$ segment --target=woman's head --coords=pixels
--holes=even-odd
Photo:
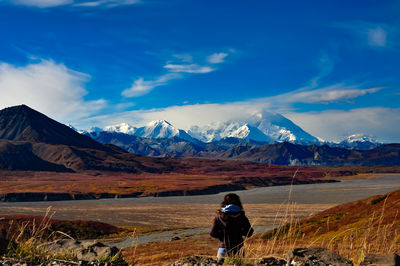
[[[243,207],[240,198],[237,194],[233,193],[229,193],[224,196],[224,199],[222,203],[221,202],[221,207],[222,207],[233,204],[236,205],[242,209],[243,209]]]

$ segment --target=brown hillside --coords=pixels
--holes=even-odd
[[[58,144],[111,151],[107,147],[95,141],[89,137],[79,134],[69,127],[58,122],[31,108],[25,105],[19,105],[0,110],[0,139],[4,139],[18,141],[25,141],[37,143]]]
[[[362,261],[365,255],[369,253],[378,254],[400,253],[400,190],[385,194],[376,196],[336,206],[300,221],[299,222],[293,221],[282,226],[276,229],[265,233],[261,236],[264,246],[270,246],[272,242],[274,247],[270,250],[276,250],[276,244],[284,248],[296,246],[298,247],[319,246],[328,248],[336,251],[343,256],[352,260],[356,265]]]
[[[362,232],[369,231],[370,235],[367,235],[367,241],[373,241],[378,236],[379,230],[384,230],[384,233],[396,236],[396,240],[400,242],[400,190],[383,195],[380,195],[357,201],[337,206],[305,220],[300,223],[299,228],[304,235],[308,238],[313,238],[318,237],[323,238],[335,235],[336,239],[342,239],[347,233],[356,232]]]
[[[60,220],[42,216],[34,215],[0,215],[0,232],[6,232],[7,238],[11,239],[22,232],[24,237],[27,238],[31,237],[34,230],[43,229],[43,237],[48,237],[52,236],[57,237],[66,237],[62,233],[66,234],[76,239],[81,239],[96,238],[117,233],[123,230],[110,224],[94,221],[90,221],[76,220],[72,221],[68,220]],[[54,233],[56,232],[63,232],[61,233]]]

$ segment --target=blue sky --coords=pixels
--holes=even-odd
[[[396,1],[260,1],[117,0],[0,0],[0,30],[2,38],[0,46],[0,108],[24,103],[64,123],[69,123],[81,129],[125,122],[140,125],[154,119],[165,119],[180,128],[233,119],[242,119],[263,109],[281,113],[312,134],[327,140],[339,140],[350,134],[363,133],[375,136],[379,140],[387,142],[400,142],[400,2]]]

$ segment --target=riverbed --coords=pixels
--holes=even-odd
[[[128,238],[115,245],[122,247],[129,245],[136,241],[141,244],[160,241],[169,241],[175,237],[184,238],[207,234],[220,202],[226,192],[217,194],[194,196],[133,198],[116,199],[31,202],[0,202],[0,214],[29,214],[44,215],[47,208],[51,207],[54,217],[59,219],[86,220],[98,221],[120,226],[127,226],[140,228],[145,231],[155,231],[148,233],[140,233],[138,238]],[[389,192],[400,189],[400,174],[378,174],[374,178],[362,179],[347,179],[340,182],[330,183],[266,187],[240,191],[234,191],[241,197],[247,215],[258,234],[279,224],[284,220],[288,202],[292,202],[290,213],[296,218],[303,218],[339,204]]]

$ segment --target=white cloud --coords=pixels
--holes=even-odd
[[[94,117],[81,121],[81,128],[89,128],[93,125],[103,127],[109,125],[125,122],[135,125],[144,125],[153,120],[165,119],[173,124],[173,125],[183,129],[186,129],[192,125],[198,125],[200,126],[215,122],[226,121],[232,119],[240,119],[245,118],[268,106],[266,103],[238,102],[239,103],[217,104],[198,104],[178,106],[172,106],[165,108],[161,108],[146,110],[141,110],[129,111],[110,115]]]
[[[130,88],[126,89],[121,93],[125,97],[137,97],[148,93],[154,88],[160,86],[167,85],[168,81],[175,79],[178,79],[182,77],[179,73],[168,73],[166,74],[161,76],[154,80],[146,81],[141,77],[135,80]]]
[[[380,88],[376,88],[362,89],[357,85],[336,84],[324,88],[304,91],[303,89],[272,97],[270,97],[273,101],[280,104],[285,103],[298,103],[327,104],[333,102],[348,100],[369,94],[374,93],[380,90]]]
[[[372,108],[359,108],[346,111],[342,110],[328,110],[320,112],[292,113],[285,114],[286,116],[305,130],[313,135],[321,137],[326,140],[335,141],[341,140],[345,137],[360,132],[371,135],[377,136],[379,141],[400,143],[400,108],[370,107]]]
[[[87,93],[84,87],[85,83],[89,80],[90,76],[70,69],[63,64],[57,63],[51,60],[42,60],[42,61],[24,66],[16,66],[5,63],[0,63],[0,108],[3,108],[16,105],[25,104],[57,120],[67,123],[71,123],[84,117],[92,115],[96,113],[107,105],[106,101],[102,99],[88,101],[83,98]]]
[[[23,5],[27,6],[43,8],[47,8],[66,5],[73,3],[73,0],[13,0],[10,2],[16,5]]]
[[[191,62],[193,61],[193,57],[189,54],[174,54],[173,56],[185,64],[176,64],[168,62],[162,67],[168,71],[167,73],[152,80],[144,80],[142,76],[135,80],[130,88],[123,90],[122,96],[127,97],[136,97],[144,95],[148,93],[156,87],[167,85],[169,81],[186,77],[185,73],[186,74],[202,74],[209,73],[215,71],[215,69],[209,66],[205,65],[199,65]]]
[[[308,85],[300,89],[306,90],[309,90],[314,89],[318,87],[321,80],[327,76],[332,72],[334,67],[334,63],[332,59],[326,54],[324,53],[319,59],[318,64],[317,64],[320,70],[320,73],[316,76],[309,80]]]
[[[41,8],[49,8],[69,5],[67,6],[82,7],[111,7],[131,5],[136,4],[140,2],[140,0],[98,0],[88,1],[66,0],[9,0],[9,2],[16,5],[20,5]]]
[[[359,133],[362,128],[364,133],[379,136],[389,136],[389,134],[376,134],[379,133],[384,133],[385,130],[370,130],[374,128],[373,121],[378,123],[383,123],[383,114],[371,116],[371,120],[367,123],[370,127],[366,126],[356,130],[348,127],[351,123],[341,121],[341,119],[331,119],[327,116],[328,112],[300,114],[297,116],[293,111],[293,104],[301,102],[314,104],[319,103],[326,103],[347,100],[351,99],[379,91],[379,88],[374,88],[362,89],[355,85],[351,86],[347,86],[339,84],[323,88],[306,91],[303,89],[288,93],[275,96],[221,104],[197,104],[177,106],[147,110],[140,110],[125,112],[107,116],[98,117],[85,121],[86,124],[103,126],[125,122],[138,125],[142,125],[152,120],[164,119],[181,128],[186,129],[193,125],[197,125],[201,126],[216,122],[231,120],[242,120],[252,115],[265,109],[275,112],[286,114],[290,114],[301,127],[303,126],[313,134],[324,139],[330,139],[336,136],[342,136],[345,128],[348,128],[348,135],[355,133]],[[348,121],[354,121],[354,125],[359,125],[356,122],[362,112],[352,112],[347,114],[348,117],[342,117]],[[385,127],[390,126],[390,122],[386,121],[384,124],[380,125]],[[324,120],[320,130],[318,130],[320,120]],[[380,110],[371,108],[371,114]],[[313,120],[312,115],[323,118]],[[301,119],[300,115],[309,119]],[[341,114],[346,111],[336,111]],[[361,124],[367,121],[365,118]],[[385,111],[384,113],[390,113],[389,111]],[[332,130],[331,134],[328,130]],[[364,112],[369,109],[364,109]]]
[[[361,46],[372,48],[387,48],[391,49],[394,48],[393,40],[398,34],[398,30],[389,25],[382,23],[372,23],[361,21],[358,21],[350,23],[338,23],[333,26],[343,29],[347,31],[353,35],[357,41],[357,48]]]
[[[379,27],[369,29],[367,35],[368,33],[368,43],[370,46],[385,47],[387,42],[386,37],[387,39],[387,33],[382,27],[378,26]]]
[[[210,63],[215,64],[223,63],[225,59],[228,55],[229,54],[225,53],[221,52],[222,53],[215,53],[207,57],[207,61]]]
[[[172,72],[185,73],[208,73],[214,71],[214,69],[209,66],[203,66],[195,64],[167,64],[163,67],[165,68]]]

